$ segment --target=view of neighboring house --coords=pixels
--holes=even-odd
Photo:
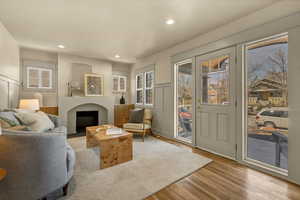
[[[287,64],[288,56],[288,36],[282,36],[282,37],[260,42],[247,46],[248,71],[247,75],[248,79],[248,147],[248,154],[251,158],[273,165],[286,169],[287,169],[288,153],[288,91],[287,84],[288,62]],[[271,153],[273,148],[270,141],[274,140],[274,134],[276,134],[276,145],[281,145],[282,147],[280,151]]]

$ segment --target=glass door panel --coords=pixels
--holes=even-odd
[[[192,90],[193,86],[192,69],[192,63],[191,59],[181,63],[175,64],[174,76],[175,78],[175,115],[175,125],[176,133],[175,137],[182,140],[190,142],[192,141],[192,111],[193,107],[192,104],[192,97],[193,93]]]
[[[219,57],[206,61],[201,64],[202,76],[202,96],[201,100],[202,104],[204,104],[225,105],[229,103],[229,56],[228,55]]]
[[[246,155],[246,159],[257,162],[261,164],[286,170],[288,169],[288,89],[287,85],[288,57],[288,35],[282,35],[247,44],[245,49],[246,69],[247,116]]]

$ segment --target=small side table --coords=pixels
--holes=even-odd
[[[5,170],[1,168],[0,169],[0,181],[1,181],[5,178],[7,174],[6,170]]]

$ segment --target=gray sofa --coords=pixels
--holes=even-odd
[[[56,127],[53,130],[41,133],[25,131],[15,131],[3,130],[0,139],[0,168],[3,168],[7,170],[7,176],[0,183],[0,200],[35,200],[46,197],[50,193],[59,189],[64,189],[64,193],[66,194],[67,185],[72,177],[75,164],[75,154],[73,150],[69,145],[66,138],[67,132],[66,128],[60,124],[60,121],[57,117],[49,115],[50,118],[54,123]]]

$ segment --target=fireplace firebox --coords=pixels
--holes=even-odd
[[[99,123],[99,115],[98,111],[77,111],[76,114],[76,130],[77,134],[85,135],[85,128],[89,126],[97,126]]]

